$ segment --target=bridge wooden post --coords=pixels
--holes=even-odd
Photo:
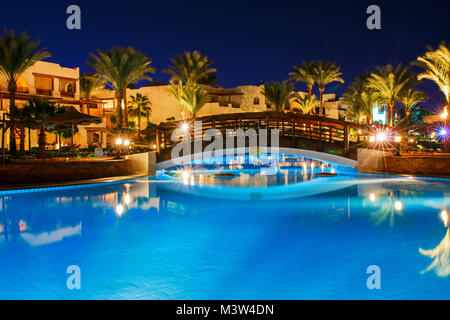
[[[349,152],[349,129],[348,125],[345,125],[344,128],[344,152],[347,153]]]
[[[319,134],[318,147],[318,151],[322,151],[322,121],[319,121]]]

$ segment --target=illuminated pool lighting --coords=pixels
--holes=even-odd
[[[376,195],[373,193],[372,192],[369,196],[369,198],[371,202],[375,202],[376,198]]]
[[[396,211],[401,211],[403,209],[403,205],[401,201],[398,200],[394,202],[394,207]]]

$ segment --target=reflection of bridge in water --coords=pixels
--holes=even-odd
[[[206,130],[211,129],[218,129],[224,137],[227,130],[234,130],[241,129],[245,131],[249,129],[254,129],[258,136],[261,129],[267,130],[267,146],[270,146],[271,139],[270,134],[272,129],[279,129],[279,147],[284,148],[304,149],[334,154],[350,158],[356,158],[356,151],[355,144],[350,138],[350,129],[363,130],[363,126],[349,122],[328,118],[301,114],[277,112],[249,112],[247,113],[235,113],[198,117],[194,121],[201,121],[202,127],[200,136],[200,130],[194,132],[190,129],[191,141],[198,137],[203,137]],[[171,141],[172,133],[179,128],[183,121],[179,121],[156,126],[156,142],[158,153],[158,161],[164,161],[170,158],[172,148],[180,141]],[[212,142],[203,142],[203,148]],[[194,120],[186,120],[186,122],[191,122]],[[223,142],[225,145],[225,138]]]

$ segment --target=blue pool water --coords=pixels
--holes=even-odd
[[[449,211],[450,181],[359,175],[351,169],[335,164],[297,157],[276,161],[277,165],[246,165],[245,161],[228,165],[212,166],[195,164],[182,168],[172,168],[152,177],[124,182],[31,192],[0,192],[0,299],[385,299],[450,299],[450,237],[445,212]],[[381,290],[367,289],[367,267],[378,265],[381,272]],[[81,269],[81,289],[68,290],[66,283],[69,275],[65,272],[71,264]],[[336,177],[319,175],[321,171],[338,173]]]

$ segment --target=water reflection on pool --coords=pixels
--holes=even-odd
[[[275,175],[277,180],[267,189],[275,191],[289,189],[290,196],[278,198],[253,197],[251,201],[207,194],[215,186],[206,184],[196,193],[191,192],[190,177],[187,185],[182,177],[159,176],[125,182],[44,191],[0,194],[0,299],[279,299],[406,299],[450,299],[449,227],[448,222],[450,184],[449,180],[428,180],[340,174],[336,177],[316,178],[298,183],[283,183],[283,170],[301,170],[301,168],[280,168]],[[67,290],[67,269],[69,265],[78,265],[81,271],[81,290]],[[366,269],[372,265],[380,266],[381,273],[381,290],[368,290]],[[219,185],[225,193],[230,189],[243,193],[255,187]],[[307,194],[308,190],[315,188],[315,193]],[[200,180],[194,175],[194,185]]]

